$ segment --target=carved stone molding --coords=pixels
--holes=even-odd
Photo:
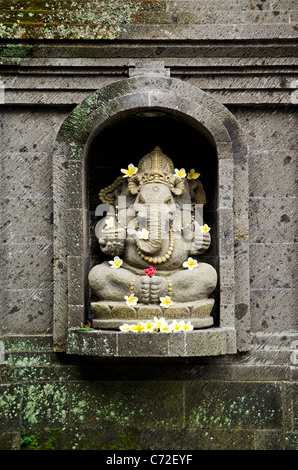
[[[54,341],[56,350],[67,350],[74,353],[73,331],[83,326],[85,315],[85,296],[88,253],[89,242],[86,225],[87,213],[84,172],[84,166],[89,146],[104,124],[117,116],[130,112],[147,109],[161,109],[169,113],[176,113],[200,126],[206,133],[215,146],[218,160],[218,186],[217,217],[219,246],[220,312],[219,326],[209,330],[210,334],[199,330],[195,332],[198,340],[203,335],[208,339],[210,346],[216,340],[219,330],[223,348],[203,353],[199,350],[191,355],[201,355],[216,354],[235,353],[249,348],[250,336],[248,218],[248,183],[247,152],[245,138],[234,116],[220,103],[207,93],[194,86],[174,78],[150,74],[117,81],[93,93],[72,111],[61,127],[57,137],[53,154],[54,239]],[[80,347],[76,352],[80,354]]]

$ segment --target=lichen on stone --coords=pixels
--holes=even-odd
[[[12,7],[10,2],[2,2],[2,13],[0,13],[0,37],[4,38],[27,39],[116,39],[121,33],[125,29],[125,25],[133,23],[133,16],[142,8],[147,10],[156,9],[156,2],[140,0],[116,0],[109,2],[105,0],[85,2],[59,1],[50,1],[46,2],[42,1],[30,2],[26,0],[18,0]],[[158,8],[165,6],[158,1]]]

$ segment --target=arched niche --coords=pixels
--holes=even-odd
[[[64,122],[57,137],[53,155],[54,171],[53,185],[54,193],[54,242],[55,252],[54,275],[54,349],[83,354],[130,356],[135,345],[127,345],[118,332],[94,333],[80,331],[89,315],[90,293],[87,276],[91,266],[100,256],[94,233],[94,214],[99,190],[114,180],[123,164],[135,163],[157,145],[172,159],[177,167],[198,168],[207,196],[204,218],[213,230],[213,246],[205,255],[218,271],[219,281],[216,293],[215,326],[208,330],[197,330],[190,335],[181,349],[166,345],[162,355],[168,356],[178,355],[193,356],[225,354],[247,349],[249,340],[248,229],[247,201],[248,197],[247,168],[247,153],[242,133],[234,117],[226,108],[204,92],[179,80],[166,77],[139,77],[116,82],[94,93],[75,109]],[[154,349],[149,355],[157,355]],[[194,347],[201,342],[203,347]],[[102,346],[108,342],[110,347]]]

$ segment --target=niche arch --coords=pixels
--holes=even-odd
[[[89,295],[87,276],[96,253],[92,220],[96,193],[116,176],[114,170],[124,163],[136,162],[157,144],[172,158],[176,165],[197,167],[202,174],[201,164],[212,171],[207,186],[207,202],[213,184],[216,190],[209,211],[213,226],[216,226],[216,246],[213,252],[215,266],[219,275],[217,298],[216,326],[208,331],[196,330],[196,334],[203,338],[206,344],[201,351],[188,350],[184,344],[183,355],[212,355],[234,353],[248,348],[250,326],[249,303],[248,224],[248,193],[247,152],[244,137],[234,116],[220,103],[198,88],[174,78],[143,76],[115,82],[93,93],[74,109],[62,125],[56,139],[53,156],[54,234],[54,314],[53,333],[55,350],[83,354],[110,355],[102,345],[103,336],[89,339],[94,346],[83,350],[81,339],[76,336],[78,329],[83,326],[88,315]],[[122,336],[115,332],[106,337],[105,341],[114,341],[111,355],[130,355],[120,343]],[[206,156],[198,161],[190,156],[193,144],[203,147]],[[145,133],[147,124],[148,134],[146,141],[140,138],[140,128]],[[207,336],[216,347],[206,347]],[[97,184],[97,174],[104,176],[104,181]],[[175,132],[170,143],[171,125]],[[177,354],[167,348],[169,356]],[[177,132],[182,140],[177,145]],[[135,129],[135,141],[130,142]],[[182,159],[180,151],[187,149]],[[95,162],[100,166],[93,172]],[[122,146],[122,152],[117,160],[117,156]],[[111,144],[111,135],[115,138]],[[108,165],[103,162],[108,159]]]

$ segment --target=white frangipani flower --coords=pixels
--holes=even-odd
[[[189,270],[193,270],[194,268],[198,267],[198,262],[194,259],[191,257],[189,257],[188,260],[183,263],[182,266],[188,268]]]
[[[138,238],[141,239],[148,239],[149,237],[149,232],[146,228],[142,228],[142,230],[137,232],[138,234]]]
[[[116,269],[120,268],[123,263],[123,260],[121,259],[117,256],[115,256],[113,260],[109,261],[109,264],[112,266],[110,267]]]
[[[181,168],[180,170],[176,168],[175,167],[175,172],[176,176],[180,177],[181,178],[185,178],[186,176],[186,172],[184,168]]]
[[[138,170],[139,169],[132,164],[129,164],[128,167],[128,169],[121,169],[121,172],[124,173],[124,178],[132,176],[136,173],[137,173]]]

